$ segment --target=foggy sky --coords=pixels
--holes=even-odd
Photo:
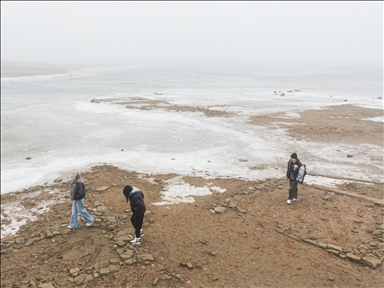
[[[370,66],[383,67],[383,2],[202,2],[60,2],[15,2],[1,1],[1,60],[48,63],[94,64],[122,64],[126,65],[149,64],[195,64],[256,65],[260,64],[310,66]]]

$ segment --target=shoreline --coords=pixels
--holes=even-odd
[[[61,74],[67,74],[77,70],[92,68],[113,67],[118,67],[123,65],[89,64],[67,64],[59,63],[55,64],[51,63],[34,63],[28,62],[6,61],[1,61],[1,78],[12,78],[32,76],[54,75]]]
[[[150,184],[157,184],[153,179],[161,178],[167,180],[162,180],[162,184],[166,186],[162,191],[159,191],[158,197],[163,197],[156,203],[151,204],[163,206],[193,203],[199,198],[209,197],[216,193],[225,194],[229,191],[220,187],[212,186],[212,182],[228,181],[236,183],[262,183],[270,181],[280,181],[285,180],[285,175],[279,178],[257,179],[244,179],[228,177],[206,178],[200,176],[182,175],[176,173],[162,174],[148,174],[119,168],[111,164],[101,164],[90,167],[87,171],[79,171],[83,175],[88,175],[83,178],[87,184],[86,189],[95,192],[110,189],[117,190],[115,182],[108,186],[102,186],[98,187],[94,186],[95,171],[100,171],[115,170],[131,176],[127,178],[136,177],[146,180]],[[50,209],[50,207],[65,202],[68,195],[71,179],[70,174],[66,179],[60,178],[41,184],[34,185],[19,191],[14,191],[0,195],[1,199],[1,238],[7,237],[18,232],[20,227],[31,221],[36,221],[40,214],[46,214]],[[332,185],[325,186],[316,184],[309,184],[305,180],[305,186],[326,191],[337,194],[350,196],[356,198],[361,198],[384,207],[384,190],[384,182],[360,181],[357,179],[346,179],[340,178]],[[172,193],[167,190],[179,190],[179,192],[185,189],[185,185],[189,191],[188,195],[172,197]],[[348,192],[348,187],[353,185],[363,187],[365,192],[357,191]],[[316,177],[329,178],[329,175],[312,175],[308,172],[307,180],[311,177]],[[193,192],[194,188],[201,192]]]
[[[363,161],[364,157],[358,154],[365,154],[364,145],[371,150],[380,147],[384,147],[383,138],[383,124],[377,121],[367,120],[371,118],[377,118],[382,114],[382,110],[360,107],[349,104],[344,104],[325,107],[320,110],[312,110],[297,112],[298,117],[290,117],[288,113],[279,113],[251,116],[245,121],[252,125],[269,128],[273,130],[285,130],[287,135],[296,141],[301,141],[316,148],[316,143],[323,145],[327,143],[331,145],[337,144],[345,155],[339,155],[345,158],[350,158],[349,165]],[[164,101],[155,101],[143,98],[136,100],[123,101],[119,98],[97,99],[97,103],[107,102],[116,105],[122,105],[129,109],[160,110],[181,113],[185,112],[204,113],[206,117],[211,117],[209,108],[199,108],[175,105]],[[256,165],[252,159],[246,159],[240,158],[239,162],[244,162],[245,174],[235,176],[219,175],[213,170],[204,169],[200,171],[193,170],[188,173],[180,173],[185,176],[192,175],[204,175],[208,177],[218,177],[251,180],[257,178],[258,173],[263,170],[281,170],[281,175],[284,175],[285,163],[281,162],[276,167],[269,167],[265,165]],[[375,155],[369,154],[371,162],[369,169],[373,172],[366,180],[379,182],[383,179],[378,177],[383,169],[379,167],[383,162],[383,157],[379,154]],[[347,173],[337,173],[328,179],[358,179],[349,172]],[[214,117],[228,117],[228,112],[214,109]],[[41,185],[47,181],[53,181],[44,176],[44,181],[36,182],[28,186]],[[335,188],[333,181],[322,183],[313,183]],[[126,170],[132,170],[112,162],[102,162],[107,165],[115,165]],[[16,190],[9,191],[4,194],[26,190],[30,188],[26,186]],[[88,164],[84,170],[89,171],[98,163]],[[164,170],[163,173],[179,173],[175,170]],[[313,151],[309,151],[303,156],[309,163],[308,153]],[[149,173],[148,171],[137,169],[142,173]],[[312,170],[312,173],[318,174],[322,172]],[[272,177],[276,177],[277,173],[273,173]],[[339,163],[346,161],[341,158]],[[231,116],[240,116],[233,113]]]
[[[2,273],[2,283],[6,283],[6,287],[22,283],[49,284],[60,287],[83,285],[87,287],[100,287],[107,283],[115,287],[148,287],[156,283],[162,288],[188,283],[192,286],[220,287],[225,286],[238,287],[257,286],[290,287],[292,279],[281,273],[283,268],[289,275],[295,275],[295,285],[306,285],[327,287],[334,282],[340,287],[354,286],[363,281],[375,288],[382,279],[382,265],[384,257],[384,246],[380,240],[384,229],[382,215],[384,207],[369,200],[371,193],[383,192],[384,185],[345,184],[338,187],[343,191],[354,191],[365,197],[361,198],[335,193],[305,184],[299,186],[299,201],[289,205],[285,204],[289,185],[285,178],[260,181],[247,181],[236,179],[206,179],[188,176],[181,177],[184,182],[197,187],[221,187],[221,191],[211,189],[212,194],[195,198],[195,202],[172,205],[156,205],[170,180],[177,178],[177,174],[146,175],[132,171],[125,171],[109,165],[101,165],[81,174],[85,178],[86,191],[85,206],[88,212],[95,217],[95,224],[89,228],[80,220],[78,229],[66,229],[71,213],[71,202],[69,198],[69,180],[59,179],[44,192],[33,197],[20,198],[21,194],[9,195],[9,200],[19,201],[28,208],[38,210],[47,197],[60,197],[49,210],[36,216],[37,220],[28,222],[13,236],[1,238],[2,272],[12,269],[12,273]],[[145,235],[139,246],[132,246],[129,242],[132,238],[133,229],[129,220],[131,213],[122,193],[122,187],[127,183],[144,191],[147,210],[143,227]],[[41,187],[35,186],[28,193],[36,193]],[[138,267],[144,267],[142,273],[136,274]],[[292,263],[292,255],[301,261]],[[56,194],[49,193],[56,189]]]

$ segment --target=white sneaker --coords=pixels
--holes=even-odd
[[[291,200],[289,199],[287,199],[287,204],[291,204]]]
[[[91,226],[95,221],[95,219],[93,222],[85,224],[88,226]]]
[[[140,232],[140,237],[144,236],[143,229],[141,229]]]
[[[297,201],[298,201],[298,198],[293,198],[292,202]]]
[[[135,236],[134,240],[132,240],[129,242],[133,245],[137,245],[141,244],[140,239],[141,238],[136,238]]]

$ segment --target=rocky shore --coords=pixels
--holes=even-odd
[[[1,241],[1,287],[239,287],[350,287],[359,286],[380,287],[383,280],[384,241],[383,206],[370,198],[383,199],[383,184],[370,184],[340,185],[340,194],[303,184],[299,186],[299,201],[289,206],[285,202],[288,186],[286,179],[269,179],[265,181],[247,181],[236,179],[205,179],[198,177],[182,177],[185,182],[198,187],[213,185],[227,191],[223,192],[212,191],[212,195],[196,198],[194,203],[170,205],[154,205],[159,202],[166,181],[179,175],[145,175],[130,171],[124,171],[112,166],[104,165],[83,173],[87,191],[85,202],[86,209],[96,218],[96,222],[88,228],[81,220],[78,229],[67,229],[71,213],[71,204],[68,191],[69,180],[58,179],[43,186],[35,186],[21,192],[2,195],[2,205],[11,205],[19,200],[38,220],[26,222],[15,235],[4,237]],[[128,241],[132,239],[133,229],[130,223],[130,212],[121,191],[122,187],[128,183],[141,189],[145,194],[147,210],[144,222],[144,234],[141,245],[133,246]],[[49,211],[40,214],[34,208],[48,199],[54,202]],[[358,193],[366,198],[349,196]],[[2,221],[2,227],[7,223],[6,216]]]

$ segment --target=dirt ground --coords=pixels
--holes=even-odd
[[[289,130],[291,136],[298,139],[307,139],[311,141],[324,142],[333,142],[349,144],[357,144],[368,143],[384,147],[383,128],[383,122],[377,122],[362,120],[372,118],[383,117],[383,110],[363,108],[350,105],[341,105],[339,106],[333,106],[326,109],[304,111],[300,113],[300,118],[287,118],[284,113],[280,113],[251,117],[250,122],[256,125],[267,125],[273,127],[283,127]],[[296,124],[292,125],[287,126],[287,124]]]
[[[197,187],[219,187],[227,191],[221,192],[211,189],[212,195],[196,197],[193,204],[153,205],[159,202],[167,180],[174,178],[177,174],[149,175],[119,169],[113,166],[101,165],[83,173],[87,192],[85,203],[87,211],[96,218],[96,222],[88,228],[81,220],[78,229],[68,229],[72,204],[69,197],[69,180],[59,179],[41,186],[31,187],[23,191],[1,195],[2,207],[19,201],[27,209],[38,208],[38,204],[48,199],[55,199],[56,203],[48,212],[40,214],[33,212],[39,220],[27,222],[14,236],[7,236],[1,240],[1,287],[284,287],[384,287],[384,238],[383,208],[384,183],[346,183],[339,186],[341,193],[305,184],[299,186],[299,201],[287,206],[286,201],[289,183],[285,178],[260,181],[247,181],[236,179],[205,179],[198,177],[183,177],[184,182]],[[346,142],[383,145],[383,124],[361,119],[382,116],[382,111],[363,109],[347,105],[328,109],[322,115],[325,126],[315,124],[307,129],[306,137],[318,141],[340,141],[339,136]],[[144,235],[141,239],[141,245],[132,246],[129,242],[134,231],[130,222],[131,213],[122,193],[122,188],[127,184],[137,187],[144,193],[147,207],[144,223]],[[264,116],[250,119],[259,125],[271,125],[273,117]],[[293,121],[312,123],[307,117],[318,117],[316,110],[311,113],[302,112],[302,118]],[[360,120],[343,113],[360,113]],[[342,118],[333,124],[333,111]],[[329,133],[328,128],[334,125],[339,133]],[[5,214],[1,226],[7,225],[10,220]],[[280,118],[278,122],[294,120]],[[353,193],[361,195],[355,198]]]

